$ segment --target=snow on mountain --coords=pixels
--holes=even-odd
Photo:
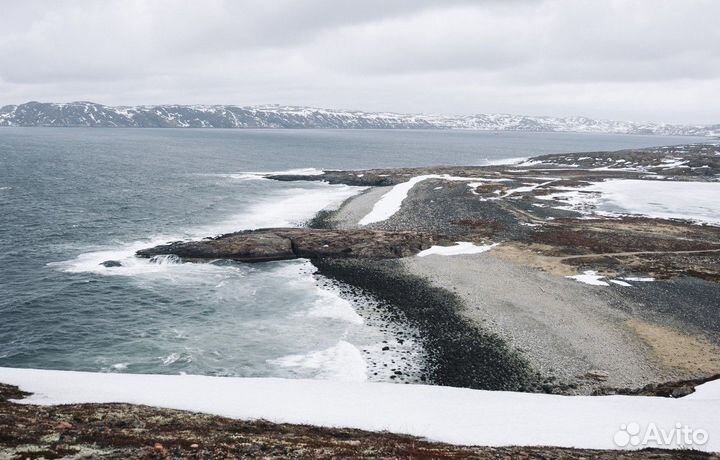
[[[198,128],[274,128],[415,129],[456,129],[508,131],[556,132],[561,131],[599,133],[711,136],[720,136],[720,125],[682,125],[596,120],[584,117],[553,117],[500,114],[482,114],[457,116],[333,110],[308,107],[265,105],[243,107],[230,105],[167,105],[123,106],[112,107],[94,103],[81,101],[68,103],[50,103],[30,102],[18,105],[8,105],[0,108],[0,126],[102,127],[155,128],[191,127]]]

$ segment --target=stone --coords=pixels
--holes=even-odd
[[[99,265],[110,268],[117,267],[121,267],[122,265],[122,263],[118,261],[114,260],[110,260],[102,262]]]
[[[693,387],[689,385],[682,385],[672,390],[671,396],[674,398],[680,398],[688,395],[693,393],[695,391]]]
[[[610,375],[606,372],[601,370],[594,369],[587,372],[585,375],[586,378],[593,379],[599,381],[606,381]]]
[[[69,430],[73,428],[73,425],[69,422],[65,421],[61,421],[54,427],[58,430],[63,431]]]

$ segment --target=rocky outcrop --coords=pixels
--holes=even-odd
[[[720,379],[720,373],[709,377],[685,380],[661,383],[652,383],[640,388],[635,389],[602,387],[595,391],[592,395],[619,395],[642,396],[653,396],[673,398],[679,398],[694,393],[697,386]]]
[[[297,228],[277,228],[247,231],[228,234],[213,238],[189,242],[176,242],[138,251],[137,256],[149,258],[160,255],[174,255],[187,259],[228,259],[246,262],[256,262],[302,258],[376,258],[380,259],[406,257],[432,246],[432,236],[412,231],[336,230]]]

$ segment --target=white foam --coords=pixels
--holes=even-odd
[[[265,197],[260,199],[245,211],[218,223],[193,229],[189,232],[193,238],[198,238],[244,230],[278,227],[297,227],[302,225],[314,216],[318,211],[335,209],[348,199],[366,188],[343,185],[332,185],[319,183],[312,188],[296,188],[277,191]]]
[[[118,245],[114,247],[83,253],[72,259],[66,261],[47,263],[48,266],[70,273],[94,273],[106,275],[115,275],[130,276],[166,272],[176,261],[168,258],[151,260],[138,258],[134,255],[138,250],[159,245],[175,240],[182,239],[179,237],[161,236]],[[121,267],[106,267],[100,264],[106,261],[116,261],[121,263]]]
[[[706,430],[708,435],[707,443],[691,446],[695,449],[714,452],[720,451],[720,380],[698,386],[695,393],[680,399],[639,396],[569,396],[476,390],[438,386],[359,382],[264,378],[239,378],[181,375],[139,375],[115,373],[97,373],[0,368],[0,382],[17,386],[33,395],[19,402],[42,405],[88,403],[129,403],[199,412],[240,419],[262,419],[277,423],[306,424],[331,427],[343,427],[408,434],[451,444],[494,446],[552,446],[597,449],[621,449],[614,441],[621,427],[634,422],[645,428],[652,422],[658,429],[671,430],[679,422],[692,428]],[[675,438],[665,448],[681,447]],[[658,447],[655,443],[629,448]]]
[[[253,172],[242,172],[234,174],[237,178],[245,179],[251,177],[262,178],[266,178],[267,176],[282,175],[292,175],[313,176],[324,175],[325,173],[324,171],[316,168],[297,168],[295,169],[277,171]]]
[[[614,280],[608,280],[612,283],[625,287],[632,287],[632,285],[631,284],[624,281],[618,280]]]
[[[260,171],[254,172],[250,171],[233,173],[220,173],[200,174],[204,176],[221,177],[239,180],[267,180],[268,176],[281,175],[292,175],[317,176],[325,174],[323,170],[312,168],[296,168],[298,169],[293,169],[278,171]]]
[[[341,320],[352,324],[359,325],[363,324],[364,320],[355,310],[350,302],[342,298],[331,285],[324,284],[321,289],[315,276],[317,269],[313,264],[306,260],[303,260],[300,265],[291,265],[287,264],[276,269],[277,273],[285,272],[285,277],[291,279],[287,283],[291,283],[294,289],[306,291],[313,291],[315,298],[312,306],[306,312],[294,316],[306,316],[320,318],[325,318]]]
[[[481,165],[487,166],[504,165],[519,165],[524,162],[528,161],[528,157],[514,157],[510,158],[498,159],[491,160],[486,158]]]
[[[349,302],[330,290],[318,288],[318,298],[314,303],[313,307],[307,312],[307,316],[336,319],[345,321],[354,324],[363,324],[363,318],[357,313]]]
[[[361,382],[367,380],[367,366],[361,352],[353,345],[341,339],[335,346],[323,350],[302,354],[290,355],[268,361],[272,364],[285,367],[317,370],[316,379],[333,380],[347,382]]]
[[[456,242],[455,246],[433,246],[418,253],[417,256],[422,257],[433,255],[450,256],[466,254],[476,254],[486,252],[498,244],[484,245],[476,245],[470,242]]]
[[[317,184],[312,189],[297,188],[275,191],[252,205],[245,211],[221,222],[185,230],[174,235],[158,235],[83,253],[71,260],[49,263],[48,266],[72,273],[86,272],[112,276],[132,276],[163,273],[171,269],[179,273],[193,271],[211,271],[227,269],[205,264],[190,266],[178,263],[172,258],[158,258],[152,261],[135,257],[138,250],[181,240],[195,239],[242,230],[275,227],[298,227],[311,218],[320,210],[335,208],[348,198],[363,190],[365,188],[340,185]],[[110,260],[121,262],[122,267],[105,267],[100,264]]]
[[[142,287],[152,286],[157,283],[178,285],[184,287],[193,286],[211,291],[214,296],[225,298],[240,289],[249,268],[243,265],[183,264],[176,256],[159,256],[148,260],[134,256],[138,250],[180,240],[196,239],[215,234],[254,228],[297,226],[314,216],[320,209],[331,209],[338,206],[347,198],[359,192],[363,188],[317,183],[305,188],[294,188],[274,191],[251,206],[244,212],[222,222],[207,226],[189,229],[175,235],[162,235],[85,252],[72,259],[47,265],[68,273],[91,273],[106,276],[121,276],[132,277],[134,283]],[[345,323],[349,326],[364,324],[362,319],[349,304],[334,292],[325,291],[318,286],[313,275],[316,269],[307,261],[292,261],[276,265],[266,276],[277,279],[308,296],[310,306],[301,315],[305,317],[321,317]],[[315,356],[318,366],[327,365],[329,369],[319,368],[320,378],[351,378],[360,374],[358,361],[345,345],[340,346]],[[175,353],[158,358],[158,362],[168,367],[177,362],[189,362],[189,357]],[[108,268],[100,264],[106,261],[118,261],[122,266]]]
[[[179,353],[174,352],[162,359],[163,366],[164,365],[170,365],[178,361],[181,357]]]

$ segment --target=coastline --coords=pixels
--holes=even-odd
[[[581,174],[598,181],[654,174],[651,163],[647,170],[588,168],[575,164],[591,157],[586,154],[548,156],[511,166],[418,168],[325,173],[327,182],[371,186],[368,190],[345,201],[337,210],[322,215],[323,228],[351,229],[368,228],[390,231],[411,230],[433,233],[441,245],[460,240],[501,245],[481,254],[452,256],[407,257],[394,261],[313,259],[321,274],[369,292],[386,303],[387,308],[411,314],[404,319],[420,329],[432,360],[452,363],[452,356],[465,356],[466,379],[460,366],[449,372],[429,371],[430,383],[488,389],[509,389],[566,394],[602,394],[637,392],[641,389],[680,381],[706,378],[720,373],[720,360],[713,358],[720,350],[716,337],[717,313],[705,309],[720,293],[713,275],[675,269],[670,273],[662,273],[662,264],[650,274],[660,277],[652,283],[626,283],[618,273],[642,272],[643,266],[616,256],[611,271],[617,278],[602,288],[567,279],[603,257],[592,256],[593,250],[568,257],[547,245],[555,237],[547,231],[540,233],[545,251],[537,251],[538,228],[552,221],[567,221],[601,228],[603,221],[584,221],[575,211],[535,205],[547,192],[541,190],[545,182],[559,182],[564,188],[584,183]],[[467,180],[430,177],[415,184],[392,217],[365,226],[357,224],[392,187],[410,178],[430,174],[459,175]],[[695,251],[716,261],[712,243],[655,241],[642,235],[632,235],[631,246],[670,254]],[[645,228],[673,234],[688,230],[717,235],[716,228],[655,219],[640,222]],[[521,174],[533,185],[519,188],[515,200],[493,201],[492,193],[513,187],[502,182],[510,173]],[[474,365],[483,370],[481,355],[492,355],[490,374],[510,372],[507,387],[485,378],[472,377]],[[676,181],[713,181],[712,176],[688,177],[686,170],[666,168],[663,158],[654,158],[663,171],[678,174]],[[624,151],[603,153],[607,156],[634,159],[649,152]],[[688,152],[688,146],[653,149],[677,156]],[[469,192],[467,183],[476,174],[484,184]],[[429,321],[413,320],[412,313],[421,308]],[[487,343],[498,343],[491,353],[479,352]],[[456,336],[471,338],[464,344],[447,338]],[[669,296],[668,292],[689,292],[683,297]],[[679,301],[687,305],[681,313],[674,307]],[[626,218],[628,228],[638,224],[632,218]],[[555,164],[559,156],[570,168]],[[281,181],[301,179],[296,177],[278,177]],[[560,235],[568,227],[558,227]]]
[[[320,284],[327,282],[345,301],[375,302],[359,315],[393,324],[386,331],[396,342],[386,344],[391,381],[432,384],[407,386],[414,392],[429,392],[409,405],[394,406],[404,385],[268,379],[240,379],[194,376],[151,376],[0,369],[11,383],[36,394],[19,405],[7,399],[28,396],[14,387],[0,384],[0,423],[7,425],[12,446],[0,439],[8,453],[89,453],[152,458],[165,455],[298,454],[316,456],[370,456],[364,447],[379,455],[489,458],[525,456],[564,458],[718,458],[710,453],[658,450],[626,451],[501,446],[546,444],[612,449],[612,432],[631,419],[647,423],[667,408],[667,421],[680,417],[714,431],[717,380],[720,376],[717,299],[720,276],[720,226],[694,220],[593,212],[600,204],[596,192],[584,189],[603,182],[666,181],[681,184],[720,184],[720,144],[708,153],[699,145],[650,154],[634,151],[544,156],[513,165],[326,172],[322,175],[267,176],[279,180],[310,180],[372,187],[331,211],[322,211],[309,221],[307,230],[283,228],[241,232],[185,244],[160,246],[141,251],[155,254],[218,245],[212,258],[243,259],[222,245],[267,234],[285,235],[293,257],[299,257],[297,239],[301,238]],[[444,395],[465,393],[477,406],[467,408],[465,396],[454,402],[473,420],[437,437],[435,419],[453,406]],[[358,225],[394,187],[418,176],[429,176],[413,184],[388,218]],[[486,438],[482,427],[527,426],[528,416],[536,423],[515,439]],[[534,426],[558,422],[551,414],[560,405],[574,415],[545,439],[535,438]],[[420,368],[409,366],[393,347],[416,344],[423,354]],[[575,423],[597,420],[598,408],[609,402],[603,424],[578,428]],[[527,408],[521,401],[538,403],[509,421],[502,418],[508,407]],[[155,390],[135,393],[122,380],[142,385],[157,378]],[[429,421],[406,428],[406,416],[420,410]],[[107,377],[107,393],[94,393],[87,385]],[[454,444],[443,445],[378,430],[408,433]],[[239,421],[175,410],[203,412],[245,420],[268,417],[270,421]],[[458,242],[482,252],[441,251]],[[238,402],[232,408],[214,386],[223,386]],[[34,431],[27,437],[13,428],[29,421]],[[391,427],[383,416],[391,407],[399,414]],[[98,412],[117,422],[110,428],[97,419]],[[217,432],[227,429],[241,436],[232,440]],[[48,372],[53,378],[27,377],[34,372]],[[330,423],[321,418],[331,413],[341,417]],[[162,427],[142,420],[147,417],[163,421]],[[370,399],[358,406],[354,398],[358,394]],[[461,447],[457,444],[483,444],[497,447]],[[569,439],[569,431],[582,437],[583,443]],[[244,412],[257,403],[258,413]],[[270,386],[284,387],[273,396]],[[424,256],[430,243],[435,254]],[[622,412],[627,408],[643,408],[638,412]],[[353,444],[337,444],[338,436]],[[284,423],[307,423],[325,428]]]

